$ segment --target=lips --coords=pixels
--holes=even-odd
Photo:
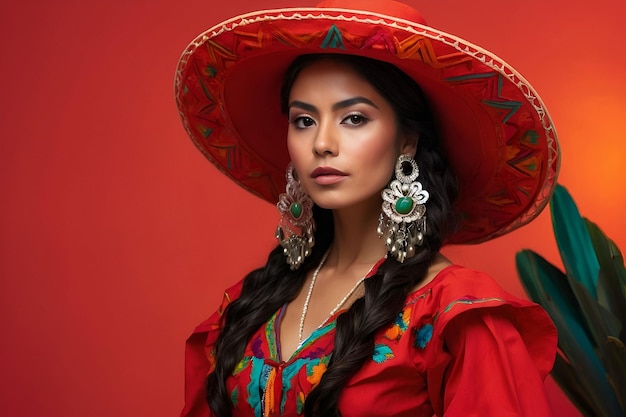
[[[328,185],[335,184],[341,181],[349,175],[337,169],[330,167],[317,167],[311,174],[311,178],[317,183],[321,185]]]
[[[331,175],[346,176],[347,174],[339,170],[335,169],[331,167],[318,167],[312,172],[311,176],[312,178],[316,178],[320,176]]]

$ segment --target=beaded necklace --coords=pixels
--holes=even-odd
[[[299,331],[298,335],[299,339],[299,345],[301,346],[303,342],[303,335],[304,323],[308,310],[310,300],[317,277],[329,254],[330,250],[324,254],[324,255],[314,272],[308,290],[302,310],[299,326]],[[318,327],[320,327],[330,319],[345,303],[353,294],[370,273],[374,266],[362,277],[360,278],[352,288],[339,302],[331,311],[325,320]]]

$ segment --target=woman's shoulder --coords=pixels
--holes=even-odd
[[[455,264],[449,264],[439,270],[435,276],[426,284],[417,289],[412,295],[420,295],[426,293],[435,301],[445,304],[444,308],[451,302],[460,302],[466,304],[470,304],[494,302],[506,302],[521,306],[533,303],[508,293],[492,276],[484,272],[476,270]]]
[[[479,271],[454,264],[445,267],[427,284],[409,295],[406,305],[414,307],[412,315],[421,322],[426,321],[432,325],[432,330],[436,333],[442,334],[447,326],[458,317],[470,312],[475,314],[486,315],[505,316],[512,320],[514,325],[521,328],[530,326],[547,333],[553,333],[554,326],[550,318],[542,307],[530,301],[516,296],[504,290],[494,278],[485,272]]]

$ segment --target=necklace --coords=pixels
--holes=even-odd
[[[299,326],[299,345],[302,345],[303,341],[303,333],[304,323],[308,310],[310,300],[317,277],[328,256],[330,251],[327,251],[314,272],[308,290],[302,310]],[[370,273],[373,268],[373,265],[366,275],[359,279],[353,287],[333,309],[319,327],[328,321],[328,319],[336,313],[353,294]]]

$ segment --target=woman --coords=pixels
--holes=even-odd
[[[425,25],[417,12],[398,2],[340,2],[311,8],[256,12],[226,21],[200,36],[183,55],[177,76],[177,102],[188,133],[209,159],[244,187],[271,201],[277,201],[282,218],[276,234],[280,244],[269,256],[267,264],[227,290],[221,310],[197,328],[188,343],[185,416],[296,416],[362,416],[551,415],[542,382],[552,366],[557,336],[548,316],[538,306],[505,293],[489,276],[453,264],[438,253],[443,243],[487,240],[529,222],[544,206],[554,185],[558,162],[554,132],[543,105],[529,85],[495,56]],[[276,172],[287,170],[286,192],[278,196],[277,188],[285,183]]]

